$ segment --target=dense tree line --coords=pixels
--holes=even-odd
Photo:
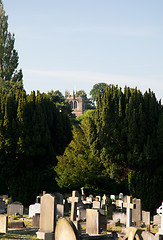
[[[111,193],[113,180],[120,184],[128,182],[128,190],[133,197],[142,198],[143,210],[154,210],[160,203],[163,197],[162,185],[163,181],[162,177],[163,169],[162,157],[163,141],[162,142],[163,134],[163,115],[161,105],[157,100],[154,93],[150,90],[142,94],[137,88],[133,89],[125,86],[124,91],[117,86],[109,85],[106,90],[103,96],[99,93],[96,102],[97,106],[96,109],[85,114],[82,118],[78,127],[74,128],[73,133],[73,139],[65,151],[63,156],[58,156],[58,164],[56,168],[58,184],[62,187],[74,187],[74,185],[79,188],[83,186],[91,185],[94,189],[103,191],[104,188],[108,188],[108,193]]]
[[[72,136],[71,133],[71,124],[70,117],[66,111],[61,111],[57,108],[55,103],[47,94],[38,92],[37,93],[33,92],[29,95],[26,95],[25,91],[21,90],[11,90],[7,93],[4,89],[0,89],[0,177],[0,186],[1,192],[7,192],[12,195],[13,199],[21,201],[26,204],[31,202],[38,193],[43,190],[51,191],[55,192],[55,180],[54,171],[51,170],[51,167],[56,165],[56,155],[63,154],[64,149],[70,141]]]

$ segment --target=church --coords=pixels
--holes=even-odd
[[[85,95],[83,94],[78,95],[76,91],[76,94],[73,90],[73,94],[71,96],[69,92],[65,91],[65,99],[68,103],[69,102],[70,105],[73,111],[73,115],[74,113],[76,117],[79,116],[84,113],[85,109]]]

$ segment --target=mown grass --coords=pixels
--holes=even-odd
[[[13,229],[12,231],[10,228],[6,234],[0,234],[0,239],[6,240],[7,239],[11,239],[9,240],[14,239],[12,240],[17,239],[28,239],[33,240],[31,239],[36,239],[36,235],[37,229],[32,229],[26,228],[28,229]]]
[[[29,217],[25,215],[22,217],[23,216],[18,216],[12,215],[14,216],[9,216],[8,221],[9,222],[18,222],[23,221],[25,225],[25,228],[19,229],[13,229],[9,228],[7,233],[5,234],[0,234],[0,239],[6,240],[8,239],[12,240],[17,239],[30,239],[28,240],[36,239],[36,233],[38,230],[39,229],[32,228],[32,219],[28,218]]]

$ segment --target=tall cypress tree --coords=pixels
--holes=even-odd
[[[19,57],[18,56],[18,52],[14,49],[14,45],[15,41],[14,34],[11,34],[8,30],[8,18],[5,14],[5,13],[2,1],[0,0],[0,86],[6,89],[14,88],[15,89],[23,89],[23,79],[22,70],[17,70]]]

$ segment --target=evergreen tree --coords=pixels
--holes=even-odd
[[[19,89],[23,89],[23,79],[22,70],[17,70],[18,64],[18,54],[16,50],[14,48],[14,44],[15,40],[14,35],[9,32],[8,31],[8,18],[5,14],[2,1],[0,0],[0,86],[4,88],[9,90],[10,88]]]
[[[57,189],[55,182],[55,174],[51,167],[57,164],[56,155],[60,155],[63,154],[65,148],[72,138],[71,123],[69,116],[65,112],[61,112],[45,93],[41,94],[38,90],[37,94],[34,92],[27,96],[24,90],[16,90],[12,89],[8,92],[4,91],[0,88],[0,167],[0,186],[3,186],[3,194],[6,187],[6,192],[12,195],[13,200],[18,200],[27,205],[34,201],[34,196],[43,190],[51,191],[56,191]],[[4,183],[4,178],[5,180],[5,186]]]

